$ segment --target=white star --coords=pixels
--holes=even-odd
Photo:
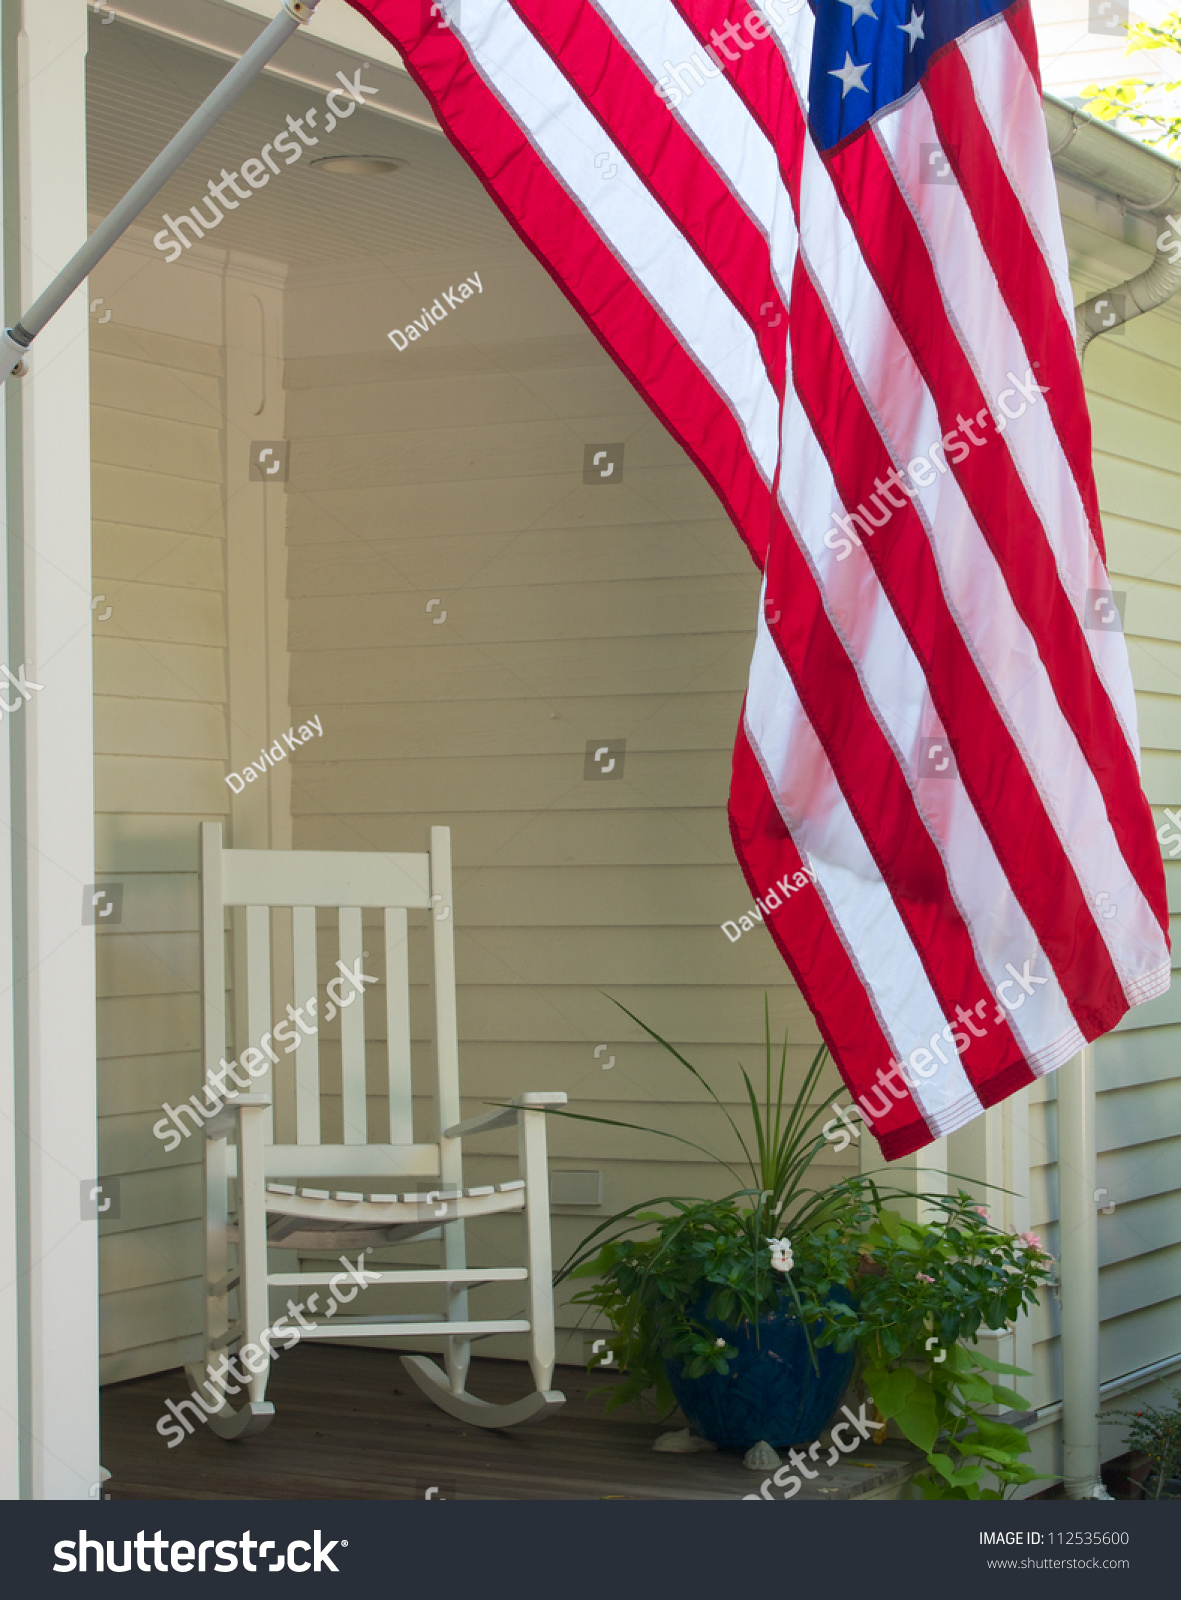
[[[917,42],[925,37],[923,27],[924,14],[912,9],[910,20],[907,24],[897,24],[898,28],[909,36],[910,41],[909,49],[912,53]]]
[[[831,69],[829,75],[838,77],[842,83],[842,101],[851,90],[856,89],[869,93],[861,78],[869,68],[870,63],[855,65],[852,61],[850,54],[846,52],[844,67],[840,69]]]
[[[876,14],[873,10],[873,0],[841,0],[842,3],[850,6],[852,13],[852,23],[855,24],[860,17],[867,15],[873,20],[877,20]]]

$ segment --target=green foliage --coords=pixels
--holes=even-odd
[[[1163,146],[1170,151],[1181,149],[1181,115],[1170,115],[1166,109],[1149,110],[1150,100],[1162,93],[1174,95],[1181,86],[1181,78],[1154,85],[1141,78],[1128,78],[1106,88],[1091,84],[1082,92],[1087,102],[1086,109],[1103,121],[1127,120],[1139,127],[1146,143]],[[1127,55],[1142,50],[1169,50],[1181,57],[1181,11],[1166,14],[1159,25],[1142,22],[1133,23],[1127,30]]]
[[[1037,1288],[1049,1278],[1049,1259],[1037,1244],[996,1230],[963,1191],[953,1200],[939,1202],[945,1214],[937,1223],[915,1224],[883,1209],[861,1238],[860,1272],[852,1284],[855,1309],[800,1292],[803,1314],[821,1324],[816,1343],[858,1349],[861,1378],[877,1407],[927,1457],[928,1469],[915,1480],[926,1499],[995,1499],[1038,1475],[1018,1458],[1030,1449],[1024,1433],[983,1414],[994,1403],[1017,1409],[1027,1404],[1017,1392],[995,1381],[995,1375],[1028,1375],[1021,1369],[1000,1364],[973,1347],[981,1328],[1002,1328],[1036,1300]],[[986,1473],[1002,1488],[984,1487]]]
[[[856,1352],[858,1377],[879,1409],[927,1457],[928,1469],[916,1480],[925,1498],[997,1499],[1038,1475],[1017,1458],[1030,1449],[1023,1433],[983,1414],[988,1405],[1022,1408],[1027,1402],[995,1377],[1028,1373],[996,1362],[973,1347],[980,1328],[1002,1328],[1023,1312],[1049,1277],[1050,1259],[1031,1236],[1022,1239],[997,1230],[967,1194],[919,1196],[938,1219],[921,1225],[908,1222],[885,1203],[908,1192],[881,1187],[868,1174],[817,1187],[808,1182],[811,1164],[826,1142],[816,1125],[828,1107],[809,1108],[828,1055],[823,1047],[814,1056],[794,1106],[784,1106],[787,1040],[775,1062],[766,1006],[762,1097],[741,1067],[751,1123],[745,1135],[704,1076],[659,1034],[626,1012],[706,1090],[736,1136],[744,1160],[734,1166],[692,1140],[634,1123],[561,1111],[550,1114],[659,1134],[711,1156],[740,1186],[719,1200],[664,1196],[619,1212],[589,1233],[555,1277],[592,1281],[573,1300],[599,1312],[612,1327],[607,1346],[625,1376],[607,1404],[641,1403],[652,1391],[661,1416],[676,1406],[663,1363],[680,1359],[688,1377],[727,1373],[737,1351],[709,1326],[711,1319],[734,1328],[772,1312],[795,1309],[813,1346]],[[774,1269],[769,1240],[787,1237],[794,1257],[787,1272]]]
[[[1103,1420],[1109,1422],[1117,1418],[1129,1422],[1126,1440],[1129,1448],[1143,1451],[1148,1457],[1155,1481],[1155,1490],[1150,1496],[1146,1485],[1144,1495],[1155,1500],[1181,1498],[1164,1492],[1165,1483],[1172,1478],[1181,1478],[1181,1391],[1173,1391],[1173,1398],[1177,1403],[1170,1409],[1147,1405],[1135,1411],[1120,1411],[1103,1413]]]

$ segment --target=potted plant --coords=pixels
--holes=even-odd
[[[644,1128],[708,1154],[739,1186],[718,1200],[665,1196],[618,1212],[589,1234],[556,1276],[597,1281],[572,1298],[605,1314],[613,1329],[607,1345],[626,1377],[610,1401],[616,1406],[653,1392],[661,1415],[679,1405],[697,1434],[724,1447],[747,1449],[761,1441],[783,1447],[813,1439],[831,1418],[854,1369],[855,1354],[816,1341],[801,1310],[800,1285],[818,1282],[828,1269],[829,1233],[852,1236],[869,1226],[882,1197],[868,1178],[850,1178],[818,1188],[808,1183],[812,1161],[827,1142],[815,1128],[827,1107],[808,1107],[829,1056],[824,1046],[815,1053],[794,1107],[784,1106],[788,1044],[785,1036],[776,1076],[767,1006],[762,1100],[744,1067],[740,1069],[751,1113],[746,1135],[708,1081],[673,1045],[620,1006],[704,1088],[733,1131],[742,1154],[738,1167],[695,1142],[659,1129]],[[836,1302],[849,1301],[849,1286],[832,1277],[824,1292]],[[632,1129],[643,1126],[612,1119],[557,1113]]]
[[[775,1072],[767,1006],[762,1098],[744,1068],[740,1068],[751,1117],[746,1135],[704,1076],[668,1041],[621,1007],[701,1085],[729,1123],[743,1156],[736,1167],[690,1139],[635,1123],[568,1112],[553,1113],[662,1135],[707,1154],[739,1185],[720,1199],[665,1196],[620,1211],[590,1232],[556,1276],[593,1282],[572,1298],[602,1314],[612,1326],[606,1345],[625,1376],[608,1404],[653,1398],[661,1416],[679,1404],[694,1433],[725,1448],[788,1447],[815,1440],[831,1419],[850,1380],[860,1381],[886,1419],[923,1450],[929,1465],[919,1484],[930,1497],[975,1498],[994,1493],[985,1481],[991,1474],[1005,1489],[1034,1476],[1016,1457],[1028,1449],[1023,1434],[986,1414],[984,1408],[1025,1403],[993,1379],[1016,1371],[959,1344],[1018,1315],[1048,1276],[1049,1259],[1032,1236],[1017,1239],[994,1228],[969,1195],[921,1197],[944,1215],[922,1227],[905,1221],[885,1203],[910,1192],[883,1188],[866,1174],[819,1186],[809,1183],[811,1165],[826,1141],[816,1126],[828,1107],[809,1108],[828,1056],[823,1046],[814,1055],[794,1106],[785,1106],[787,1038]]]

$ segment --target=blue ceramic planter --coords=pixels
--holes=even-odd
[[[666,1360],[665,1366],[673,1392],[693,1431],[725,1448],[746,1450],[762,1439],[779,1449],[815,1440],[831,1420],[854,1368],[854,1352],[839,1353],[830,1347],[816,1348],[819,1374],[812,1365],[801,1320],[783,1311],[760,1317],[757,1343],[753,1323],[734,1328],[707,1318],[701,1319],[738,1351],[725,1377],[713,1372],[699,1378],[685,1378],[680,1360]]]

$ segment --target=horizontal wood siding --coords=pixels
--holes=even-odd
[[[196,855],[197,823],[226,814],[226,698],[222,460],[222,355],[217,294],[211,302],[208,276],[177,266],[174,277],[130,251],[117,251],[107,264],[104,290],[113,320],[92,324],[92,411],[95,593],[106,595],[95,611],[96,846],[98,880],[123,883],[122,921],[98,930],[99,1149],[101,1174],[120,1180],[120,1216],[99,1226],[103,1380],[115,1381],[179,1364],[201,1324],[201,1149],[186,1146],[171,1156],[150,1131],[164,1101],[181,1102],[201,1081]],[[187,338],[159,330],[170,293],[173,325],[206,335]]]

